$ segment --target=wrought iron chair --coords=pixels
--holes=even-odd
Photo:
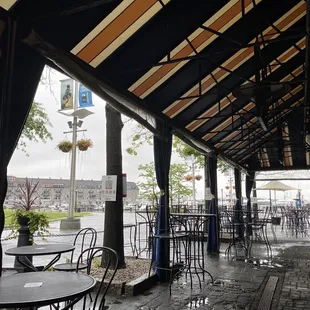
[[[152,269],[156,269],[163,270],[168,277],[169,281],[169,291],[171,296],[171,287],[174,279],[183,271],[189,273],[191,289],[193,285],[192,280],[192,275],[190,265],[190,248],[189,235],[186,231],[186,228],[182,222],[174,218],[170,218],[169,224],[169,232],[165,233],[158,233],[158,234],[154,232],[153,237],[153,242],[152,246],[153,252],[155,249],[155,242],[161,240],[164,242],[168,242],[170,247],[170,257],[169,261],[168,266],[160,266],[156,259],[156,254],[152,252],[152,258],[149,270],[149,277],[150,277]]]
[[[70,272],[75,271],[77,267],[77,263],[73,261],[76,254],[77,246],[80,246],[80,251],[77,253],[85,253],[86,254],[85,249],[92,248],[96,246],[97,238],[97,231],[93,228],[85,228],[81,230],[80,230],[75,237],[73,244],[76,250],[72,251],[70,262],[58,264],[53,267],[55,271],[63,271]],[[89,257],[91,253],[87,251],[87,255],[81,256],[81,261],[79,265],[79,269],[82,270],[87,268],[88,266]]]
[[[102,310],[106,309],[105,306],[106,295],[109,289],[117,271],[119,264],[119,260],[117,252],[108,247],[102,246],[100,247],[95,247],[89,248],[83,251],[80,255],[77,261],[76,266],[76,272],[81,271],[80,264],[84,265],[83,261],[85,256],[89,257],[89,263],[86,270],[87,274],[90,274],[93,260],[99,257],[102,258],[104,266],[104,272],[100,283],[95,294],[91,300],[90,298],[90,304],[86,304],[87,300],[87,296],[84,296],[83,303],[83,310],[87,308],[87,309],[98,310]],[[72,303],[64,307],[62,310],[66,310],[72,308]]]
[[[148,206],[147,206],[145,210],[141,211],[139,211],[139,210],[135,212],[136,234],[137,241],[136,242],[136,247],[137,257],[139,257],[144,251],[149,258],[150,256],[153,242],[153,238],[155,223],[156,216],[157,212]]]

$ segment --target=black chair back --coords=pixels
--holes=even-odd
[[[88,265],[87,270],[87,274],[90,274],[91,272],[92,263],[95,258],[100,258],[102,265],[104,269],[103,275],[95,297],[93,300],[93,304],[92,309],[104,310],[105,299],[106,295],[113,280],[117,271],[119,264],[119,260],[117,252],[109,247],[102,246],[100,247],[95,247],[89,248],[83,251],[79,257],[77,263],[77,267],[76,272],[80,271],[79,270],[79,264],[81,264],[85,256],[89,257]],[[85,298],[84,301],[84,305],[83,309],[85,309]]]
[[[75,250],[72,252],[71,257],[71,263],[73,263],[75,251],[79,248],[78,252],[80,256],[81,256],[81,253],[85,252],[85,254],[81,257],[81,263],[86,262],[88,262],[91,252],[86,252],[85,251],[86,249],[95,247],[96,246],[97,238],[97,231],[93,228],[84,228],[79,231],[76,235],[74,239],[73,245],[75,246]]]

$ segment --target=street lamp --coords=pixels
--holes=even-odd
[[[73,117],[73,121],[69,121],[68,124],[69,128],[72,129],[72,132],[64,132],[67,133],[72,133],[72,144],[71,161],[70,184],[70,196],[68,214],[68,218],[61,220],[60,228],[63,230],[72,229],[80,229],[80,218],[74,218],[74,210],[76,207],[76,198],[77,193],[75,190],[76,166],[76,154],[77,136],[77,132],[84,131],[87,130],[77,130],[82,126],[83,122],[82,119],[94,113],[86,109],[78,109],[78,82],[74,80],[74,94],[75,92],[73,103],[73,112],[70,114],[60,111],[58,112],[64,115]]]
[[[77,210],[77,201],[78,195],[78,191],[76,188],[75,193],[75,213]]]

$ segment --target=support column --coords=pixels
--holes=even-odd
[[[204,192],[206,198],[206,188],[210,188],[210,174],[208,166],[208,158],[210,157],[205,155],[204,158],[204,166],[205,188]],[[208,213],[209,211],[209,209],[210,201],[205,199],[205,212]]]
[[[241,174],[240,169],[234,168],[235,185],[236,199],[236,203],[234,206],[234,212],[235,222],[241,224],[243,223],[242,204],[241,200],[242,198],[241,176]],[[242,226],[240,225],[239,225],[237,230],[238,238],[243,239],[244,235],[244,230]]]
[[[249,171],[246,177],[246,188],[247,206],[247,221],[248,223],[252,223],[252,215],[251,194],[253,188],[255,176],[255,172],[253,171]],[[252,234],[252,226],[250,225],[248,225],[247,233],[250,235]]]
[[[218,210],[217,187],[217,158],[216,154],[212,154],[212,155],[208,157],[208,167],[210,179],[209,178],[210,184],[210,189],[212,197],[209,206],[209,213],[217,216],[210,218],[209,223],[208,236],[207,251],[210,253],[215,252],[219,252],[219,214]]]
[[[253,186],[253,201],[255,198],[255,201],[253,203],[253,213],[254,221],[257,221],[259,219],[258,210],[257,195],[256,186],[256,182],[254,179]]]
[[[154,136],[154,157],[156,177],[158,186],[160,190],[160,197],[158,205],[158,210],[155,230],[156,234],[169,233],[169,218],[170,214],[169,205],[169,175],[172,146],[172,128],[165,124],[157,120],[156,127],[161,133],[161,137]],[[169,267],[170,255],[170,244],[169,240],[156,238],[154,243],[153,254],[153,261],[156,261],[158,267],[167,268]],[[167,272],[155,267],[156,272],[161,282],[165,282],[169,280]]]

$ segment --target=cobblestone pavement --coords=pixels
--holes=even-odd
[[[170,309],[175,310],[193,309],[232,310],[246,309],[253,310],[257,308],[269,276],[277,276],[279,280],[275,290],[271,310],[310,309],[310,238],[305,236],[294,236],[278,229],[277,233],[277,243],[270,235],[273,255],[272,259],[266,259],[267,255],[265,245],[255,245],[252,253],[255,258],[250,260],[228,260],[224,254],[227,244],[223,243],[221,249],[221,254],[217,256],[207,256],[206,261],[207,265],[206,269],[211,272],[215,280],[214,285],[208,280],[201,290],[194,276],[194,286],[191,290],[189,280],[184,277],[173,283],[171,297],[167,285],[160,284],[141,295],[133,297],[108,296],[106,305],[108,310],[123,310],[127,309],[152,310]]]
[[[172,293],[170,297],[167,285],[161,284],[139,296],[133,297],[116,297],[110,296],[107,300],[107,305],[109,310],[138,309],[142,310],[159,309],[212,309],[216,310],[225,309],[250,309],[257,294],[266,275],[267,270],[255,268],[242,262],[229,262],[222,257],[211,257],[207,268],[213,275],[215,280],[213,285],[209,281],[200,289],[197,279],[194,275],[194,282],[193,289],[191,290],[189,281],[183,277],[172,284]]]
[[[278,258],[287,269],[285,273],[284,281],[279,301],[278,310],[301,309],[310,309],[310,280],[309,282],[310,274],[310,246],[306,244],[301,244],[286,248],[279,254]]]

